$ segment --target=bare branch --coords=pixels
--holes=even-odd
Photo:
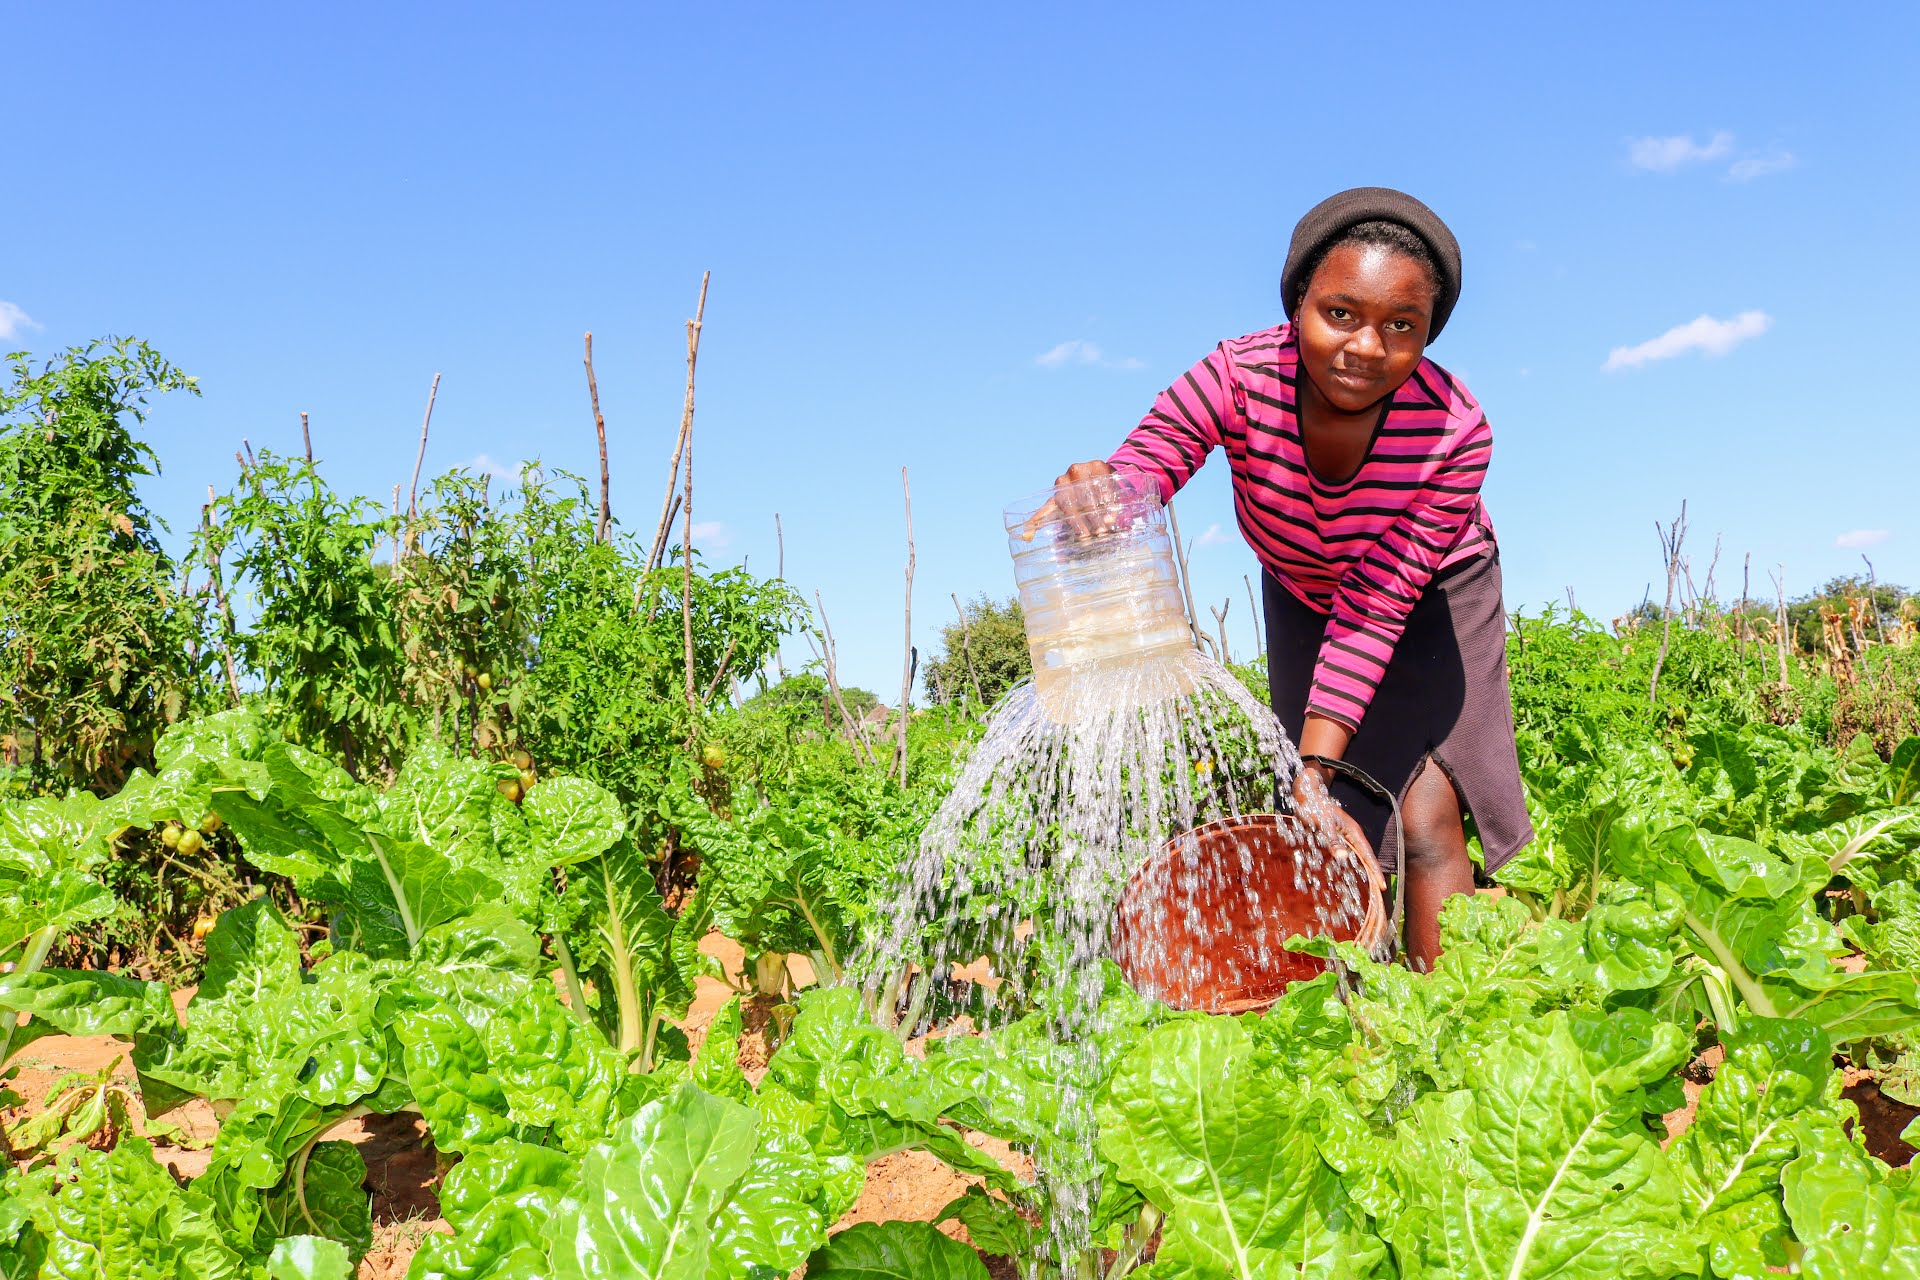
[[[780,513],[774,512],[776,530],[777,562],[776,579],[784,583],[784,541]],[[785,680],[787,675],[780,645],[776,641],[775,654],[777,671],[781,679]]]
[[[421,437],[410,484],[407,515],[410,522],[417,513],[417,492],[419,478],[427,445],[431,416],[437,396],[437,390],[441,377],[441,373],[435,373],[431,387],[429,398],[423,418]]]
[[[1662,529],[1656,521],[1656,531],[1659,536],[1667,566],[1667,589],[1663,611],[1662,638],[1652,671],[1649,688],[1649,703],[1657,702],[1657,684],[1668,652],[1672,622],[1672,606],[1676,583],[1684,567],[1681,551],[1686,531],[1686,501],[1682,501],[1680,513],[1669,527]]]
[[[1256,658],[1264,656],[1266,652],[1262,631],[1260,606],[1251,584],[1250,576],[1243,574],[1243,582],[1246,586],[1249,600],[1252,623],[1256,641]]]
[[[702,696],[702,703],[710,701],[723,676],[727,671],[737,644],[737,636],[730,638],[720,663]]]
[[[222,623],[218,633],[219,645],[232,702],[237,706],[241,703],[241,692],[228,638],[235,632],[234,618],[222,585],[219,547],[213,531],[212,509],[216,501],[214,485],[208,484],[207,502],[202,511],[202,526],[205,536],[205,558]]]
[[[1875,571],[1870,559],[1862,552],[1862,559],[1868,569],[1868,598],[1874,618],[1879,643],[1884,646],[1886,642],[1884,625],[1877,599],[1877,585]]]
[[[822,628],[822,645],[818,651],[821,655],[830,692],[845,722],[853,732],[868,764],[877,764],[877,758],[868,737],[865,724],[851,715],[844,700],[837,677],[836,649],[821,594],[816,590],[816,601]]]
[[[1189,577],[1187,550],[1181,539],[1178,522],[1173,504],[1170,500],[1166,505],[1174,551],[1176,555],[1178,572],[1189,626],[1196,648],[1204,650],[1210,646],[1204,642],[1206,638],[1198,627]]]
[[[1784,564],[1780,564],[1777,573],[1769,573],[1776,588],[1777,609],[1775,623],[1775,637],[1778,660],[1778,681],[1780,694],[1784,695],[1789,691],[1788,647],[1790,643],[1788,620],[1784,590]]]
[[[971,653],[970,640],[970,625],[957,593],[950,593],[962,628],[963,651],[974,696],[975,702],[984,706],[984,700]]]
[[[610,485],[606,430],[597,392],[597,383],[593,364],[592,337],[591,331],[586,331],[584,341],[584,362],[598,444],[600,467],[600,499],[596,534],[598,542],[607,543],[610,533]]]
[[[695,318],[688,323],[688,371],[682,418],[662,505],[662,513],[647,563],[649,570],[662,564],[672,521],[669,508],[678,483],[683,454],[689,446],[694,412],[695,378],[699,336],[704,322],[704,309],[711,272],[704,273]]]
[[[904,615],[905,653],[903,661],[903,683],[899,711],[896,751],[896,764],[902,789],[907,786],[907,730],[916,657],[912,642],[911,619],[912,591],[915,566],[915,553],[912,526],[911,493],[907,467],[902,466],[902,477],[906,524],[907,553],[905,573],[905,594]]]
[[[1231,598],[1227,597],[1224,608],[1216,609],[1209,605],[1210,611],[1214,617],[1219,636],[1220,653],[1219,657],[1221,662],[1225,663],[1230,662],[1230,654],[1224,622],[1225,618],[1230,611],[1231,603]]]

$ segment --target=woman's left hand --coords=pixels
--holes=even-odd
[[[1311,763],[1305,763],[1294,779],[1293,791],[1296,812],[1308,821],[1317,823],[1356,852],[1372,852],[1361,825],[1334,799],[1328,789],[1324,770]]]

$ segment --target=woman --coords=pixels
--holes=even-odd
[[[1460,250],[1449,228],[1423,203],[1389,188],[1359,188],[1337,194],[1310,210],[1294,231],[1281,282],[1287,324],[1222,343],[1158,397],[1152,409],[1109,460],[1076,463],[1059,480],[1066,483],[1119,469],[1149,473],[1169,499],[1217,446],[1229,456],[1239,525],[1262,564],[1272,707],[1304,756],[1348,760],[1398,794],[1405,830],[1389,830],[1388,810],[1311,760],[1295,783],[1296,798],[1309,805],[1330,789],[1391,875],[1405,858],[1408,953],[1416,968],[1427,969],[1439,952],[1438,915],[1445,898],[1474,888],[1462,814],[1471,812],[1490,874],[1533,838],[1516,757],[1507,678],[1498,548],[1479,493],[1491,452],[1491,429],[1471,393],[1423,352],[1444,326],[1460,293]]]

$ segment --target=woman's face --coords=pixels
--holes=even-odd
[[[1345,244],[1329,252],[1309,282],[1304,298],[1296,309],[1295,328],[1303,366],[1322,397],[1340,412],[1356,414],[1395,392],[1422,360],[1436,291],[1426,267],[1405,254],[1382,244]]]

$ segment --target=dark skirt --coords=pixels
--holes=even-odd
[[[1482,843],[1486,875],[1496,870],[1534,838],[1517,759],[1508,678],[1498,552],[1451,567],[1433,579],[1412,610],[1388,668],[1344,756],[1404,800],[1409,785],[1429,756],[1452,778]],[[1271,699],[1276,716],[1295,742],[1299,742],[1310,685],[1327,619],[1303,603],[1268,574],[1263,582]],[[1390,875],[1398,865],[1399,832],[1389,828],[1390,809],[1337,775],[1330,786],[1334,795],[1365,831],[1383,869]]]

